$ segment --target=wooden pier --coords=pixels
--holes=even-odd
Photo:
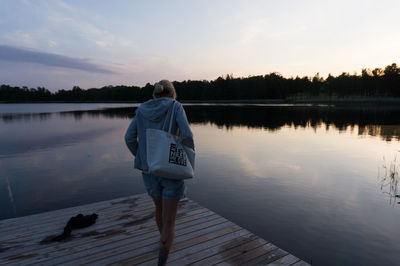
[[[153,265],[157,265],[159,241],[159,234],[154,220],[153,203],[146,193],[129,197],[100,202],[28,216],[4,220],[0,220],[0,265]],[[188,199],[181,200],[176,223],[176,231],[174,243],[168,261],[168,265],[292,265],[299,266],[308,264],[287,252],[260,238],[230,221]],[[83,229],[72,230],[72,236],[61,242],[47,242],[51,237],[61,233],[69,218],[80,213],[85,214],[97,213],[99,216],[95,224]]]

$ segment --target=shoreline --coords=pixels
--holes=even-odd
[[[377,104],[381,103],[394,104],[400,104],[400,98],[388,97],[367,98],[363,97],[357,98],[300,98],[278,99],[257,99],[235,100],[184,100],[180,101],[181,103],[208,104],[276,104],[331,104],[335,105],[350,104]],[[78,104],[80,103],[85,104],[95,103],[99,104],[102,103],[107,104],[128,103],[137,104],[142,102],[136,101],[0,101],[0,104],[51,104],[74,103]]]

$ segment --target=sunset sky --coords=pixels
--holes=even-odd
[[[399,64],[400,49],[399,19],[400,1],[337,1],[235,1],[231,0],[167,1],[60,1],[0,0],[0,84],[35,87],[43,86],[51,90],[68,89],[75,85],[85,88],[109,85],[142,85],[164,79],[176,80],[205,79],[209,80],[228,74],[238,77],[278,72],[285,76],[313,76],[318,72],[325,77],[330,73],[337,75],[343,72],[360,72],[362,68],[384,67],[394,62]]]

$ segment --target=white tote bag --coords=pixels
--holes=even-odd
[[[181,144],[179,137],[171,134],[172,124],[174,120],[175,106],[175,101],[171,111],[170,123],[168,131],[153,129],[146,129],[146,139],[147,157],[148,171],[153,174],[171,179],[179,179],[177,180],[192,178],[194,177],[194,164],[195,154],[194,150]]]

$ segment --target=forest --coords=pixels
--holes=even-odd
[[[318,73],[313,77],[294,77],[286,78],[276,72],[264,75],[244,77],[234,77],[230,74],[210,81],[204,80],[173,81],[179,101],[191,101],[256,100],[279,99],[336,98],[362,97],[366,98],[379,97],[400,97],[400,67],[395,63],[382,68],[362,69],[361,74],[343,73],[335,77],[329,74],[327,78],[322,78]],[[74,86],[71,90],[59,90],[53,93],[43,87],[34,88],[9,86],[4,84],[0,86],[0,102],[142,102],[151,98],[154,85],[147,83],[144,87],[122,85],[114,86],[110,85],[99,88],[82,89],[78,86]]]

